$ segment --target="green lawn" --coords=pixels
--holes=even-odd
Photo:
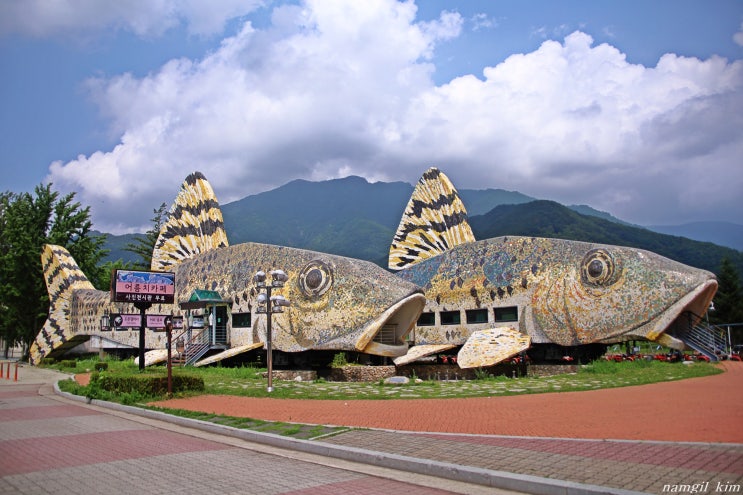
[[[324,380],[305,382],[273,380],[274,391],[270,394],[266,390],[265,368],[244,367],[238,368],[209,367],[197,368],[175,368],[172,373],[195,375],[204,379],[205,388],[204,392],[182,392],[175,397],[183,397],[204,394],[220,394],[253,397],[342,400],[367,399],[413,399],[487,397],[552,392],[579,391],[638,385],[717,374],[722,371],[713,364],[698,362],[687,364],[652,361],[614,362],[601,360],[578,368],[579,372],[542,377],[522,377],[514,378],[488,376],[486,370],[478,373],[478,379],[441,381],[427,380],[412,380],[407,385],[392,385],[381,382],[328,382]],[[81,386],[71,379],[59,382],[60,389],[78,395],[160,410],[171,414],[224,424],[229,426],[279,434],[306,439],[314,439],[334,434],[347,429],[321,426],[272,422],[179,410],[152,408],[146,403],[166,398],[162,396],[147,396],[135,393],[121,392],[114,393],[101,390],[94,379],[89,386]],[[115,374],[119,376],[166,375],[166,368],[162,366],[150,367],[143,374],[131,360],[123,361],[105,360],[109,368],[99,374]],[[79,373],[95,372],[98,359],[86,359],[72,363],[68,361],[50,366],[66,372]]]
[[[483,372],[478,379],[441,381],[431,380],[413,380],[407,385],[391,385],[380,382],[328,382],[322,379],[310,382],[286,381],[274,379],[271,397],[280,398],[345,400],[362,399],[447,398],[480,397],[566,391],[576,391],[637,385],[709,375],[721,372],[714,364],[696,362],[689,364],[652,361],[614,362],[600,360],[581,367],[577,373],[563,374],[546,377],[492,377]],[[173,374],[187,374],[200,376],[204,380],[205,391],[198,394],[221,394],[254,397],[268,397],[265,369],[252,367],[230,368],[216,366],[197,368],[174,368]],[[108,360],[109,369],[100,373],[135,375],[141,373],[131,361]],[[98,360],[83,360],[77,362],[75,369],[61,368],[61,371],[79,372],[93,371]],[[90,387],[81,387],[70,381],[62,384],[64,390],[80,395],[92,396]],[[146,375],[166,375],[166,370],[163,365],[146,369]],[[118,400],[115,396],[101,397],[107,400]],[[145,400],[155,400],[161,397],[141,397]]]

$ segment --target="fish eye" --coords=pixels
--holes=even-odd
[[[584,283],[595,286],[608,286],[614,284],[618,279],[620,272],[611,253],[603,249],[595,249],[588,252],[583,259],[581,266],[581,278]]]
[[[314,260],[307,264],[301,271],[298,278],[298,283],[301,290],[304,294],[310,297],[317,297],[322,295],[331,288],[333,281],[333,273],[331,268],[326,264],[319,260]]]

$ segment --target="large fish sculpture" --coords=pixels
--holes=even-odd
[[[682,350],[686,344],[667,332],[686,315],[704,315],[716,291],[717,283],[712,273],[693,268],[641,249],[555,239],[511,236],[475,241],[468,223],[464,205],[447,176],[433,167],[420,178],[404,213],[390,249],[389,266],[401,278],[424,288],[427,304],[411,337],[415,344],[406,355],[395,359],[396,364],[404,364],[430,354],[460,348],[457,361],[461,367],[489,366],[529,349],[536,354],[554,352],[562,354],[602,352],[606,343],[645,339]]]
[[[181,315],[187,313],[178,306],[198,290],[208,290],[219,294],[228,319],[235,323],[235,315],[242,315],[243,324],[226,324],[228,334],[222,353],[208,357],[209,362],[266,345],[266,318],[256,315],[258,292],[252,277],[259,271],[283,270],[289,276],[283,288],[275,291],[292,303],[284,312],[273,315],[272,328],[273,349],[291,354],[306,351],[353,351],[377,356],[394,357],[406,354],[407,344],[404,339],[416,322],[426,301],[420,288],[369,262],[296,248],[250,243],[228,246],[218,203],[211,187],[201,173],[194,173],[186,179],[156,242],[151,269],[174,272],[176,305],[154,304],[147,313]],[[42,259],[50,300],[49,317],[32,345],[30,355],[32,364],[95,336],[103,345],[138,347],[138,331],[101,331],[100,321],[104,315],[137,312],[133,305],[110,302],[110,292],[95,290],[64,247],[47,245],[43,250]],[[163,333],[147,331],[145,347],[150,350],[146,364],[157,362],[164,354],[165,342]]]

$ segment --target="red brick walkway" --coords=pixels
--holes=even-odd
[[[158,406],[266,420],[431,432],[573,438],[743,443],[743,362],[722,362],[725,373],[714,376],[640,386],[580,392],[572,392],[503,397],[460,399],[376,400],[342,401],[251,398],[213,395],[157,402]]]

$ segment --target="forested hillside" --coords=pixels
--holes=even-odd
[[[358,176],[319,182],[296,180],[272,190],[221,206],[229,243],[258,242],[297,247],[369,260],[386,267],[389,247],[413,188],[410,184],[401,182],[387,183],[370,183]],[[680,237],[656,233],[650,230],[628,224],[586,205],[566,207],[555,202],[537,200],[516,192],[493,189],[483,190],[461,190],[460,194],[468,210],[473,230],[477,239],[508,235],[541,236],[636,247],[649,250],[686,264],[717,272],[723,258],[728,257],[739,272],[743,274],[743,252],[706,242],[700,242]],[[133,241],[133,235],[110,236],[106,247],[112,250],[106,260],[131,260],[137,257],[122,248]]]

